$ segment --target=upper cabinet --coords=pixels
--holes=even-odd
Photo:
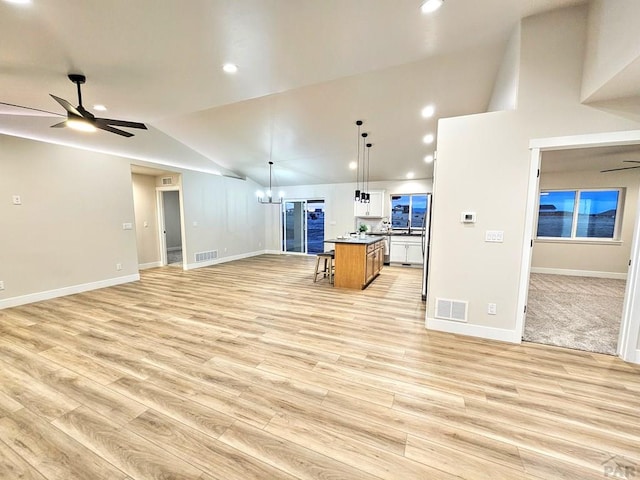
[[[354,213],[355,217],[367,217],[380,218],[384,217],[384,191],[370,191],[370,203],[363,203],[355,202]]]

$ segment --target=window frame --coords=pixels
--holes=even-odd
[[[430,200],[429,193],[396,193],[394,194],[390,194],[389,199],[390,210],[389,208],[390,215],[389,219],[390,219],[391,230],[414,230],[423,228],[423,226],[416,226],[412,225],[413,209],[413,197],[426,197],[426,209],[424,215],[427,216],[430,206]],[[393,197],[405,197],[405,196],[409,197],[409,225],[401,227],[393,227]]]
[[[591,243],[621,243],[621,233],[624,202],[626,191],[626,187],[604,187],[602,188],[576,188],[540,189],[538,196],[538,206],[536,216],[536,241],[552,242]],[[578,223],[580,212],[580,202],[583,192],[608,192],[610,191],[617,191],[618,195],[615,218],[612,237],[591,237],[577,236]],[[571,192],[575,193],[572,217],[571,232],[570,237],[539,236],[538,232],[540,209],[540,197],[542,193],[552,193],[554,192]]]

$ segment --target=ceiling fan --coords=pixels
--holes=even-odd
[[[624,167],[609,169],[601,170],[600,173],[610,172],[615,171],[626,170],[631,169],[640,168],[640,165],[635,165],[637,166]],[[640,161],[636,161],[626,160],[622,162],[625,163],[635,163],[640,164]]]
[[[58,102],[67,112],[67,120],[53,125],[52,128],[69,127],[85,131],[92,131],[99,129],[126,137],[133,137],[132,133],[114,127],[114,126],[141,129],[148,129],[143,123],[95,117],[92,113],[85,109],[82,103],[81,87],[86,81],[86,76],[79,74],[69,74],[68,77],[73,83],[77,85],[78,103],[76,108],[68,101],[52,94],[49,95]]]

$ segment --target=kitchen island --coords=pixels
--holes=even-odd
[[[368,236],[363,237],[324,240],[327,243],[335,243],[335,264],[334,285],[341,288],[364,289],[376,278],[382,269],[384,256],[384,236]]]

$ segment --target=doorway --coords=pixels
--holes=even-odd
[[[180,194],[179,190],[175,189],[158,189],[158,208],[160,229],[161,261],[162,265],[180,266],[184,266],[184,257],[182,235],[182,224]]]
[[[635,132],[616,132],[534,140],[530,141],[531,155],[530,172],[523,252],[523,265],[520,283],[519,308],[520,313],[517,318],[516,331],[520,332],[522,338],[525,334],[525,324],[530,313],[529,303],[531,296],[529,288],[531,281],[536,279],[531,274],[534,242],[538,221],[540,185],[539,180],[542,153],[574,149],[593,149],[601,147],[615,147],[632,146],[640,151],[640,132]],[[640,235],[638,217],[637,185],[636,185],[631,207],[636,210],[631,216],[631,220],[626,220],[631,238],[628,242],[631,246],[627,261],[629,268],[626,275],[627,281],[622,304],[622,313],[618,316],[619,324],[619,334],[615,354],[625,360],[640,363],[637,346],[640,329],[640,305],[633,300],[640,297],[640,282],[638,281],[640,272]],[[598,172],[608,168],[598,168]]]
[[[286,201],[283,203],[282,218],[283,238],[282,251],[289,253],[312,254],[322,253],[324,250],[325,228],[325,204],[324,200],[318,199],[307,199],[305,200],[298,200]]]

